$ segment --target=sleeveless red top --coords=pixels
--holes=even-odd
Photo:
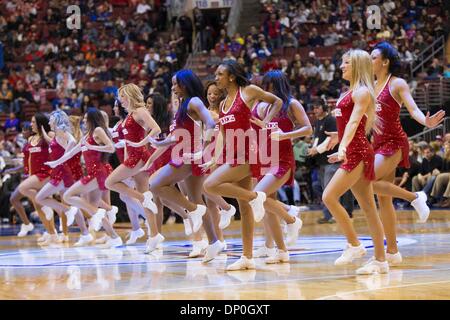
[[[85,163],[87,171],[87,175],[81,179],[82,184],[86,184],[95,178],[97,180],[100,190],[106,190],[105,185],[105,181],[108,176],[111,172],[111,166],[107,163],[102,161],[102,152],[87,149],[86,147],[82,148],[82,153]],[[89,135],[87,142],[92,145],[98,145],[93,137],[93,135]]]
[[[67,161],[67,163],[72,173],[73,178],[75,181],[79,181],[83,176],[83,170],[81,164],[81,157],[82,153],[80,152]]]
[[[264,129],[254,124],[251,125],[258,133],[258,160],[260,168],[260,175],[257,179],[262,179],[263,176],[267,174],[271,174],[278,178],[282,178],[291,169],[289,180],[284,185],[292,185],[293,183],[295,168],[295,161],[292,144],[291,140],[274,141],[270,136],[272,132],[279,129],[284,132],[290,132],[294,130],[294,125],[286,112],[282,114],[279,112],[266,126]],[[258,104],[252,109],[252,115],[256,118],[262,120],[258,113]],[[265,116],[269,113],[271,105],[265,109]],[[278,149],[276,153],[272,153],[272,147],[277,147]],[[262,159],[263,155],[267,160]],[[268,159],[270,162],[266,163]]]
[[[252,129],[250,120],[251,116],[251,112],[242,98],[241,93],[241,89],[240,87],[228,111],[224,111],[225,101],[220,108],[219,121],[223,129],[224,136],[223,159],[218,159],[232,166],[232,167],[246,163],[257,164],[257,147],[256,134]]]
[[[127,117],[124,122],[122,131],[125,139],[134,142],[140,142],[145,137],[146,133],[145,129],[137,122],[136,122],[133,117],[131,112]],[[142,160],[144,164],[146,163],[151,154],[147,146],[138,147],[138,148],[126,145],[125,149],[126,153],[125,152],[126,158],[123,164],[129,168],[133,168]]]
[[[401,167],[409,168],[409,147],[408,138],[402,127],[400,120],[400,112],[401,104],[396,101],[392,95],[389,88],[391,78],[390,74],[383,88],[380,92],[377,97],[376,111],[378,119],[378,124],[377,124],[379,132],[373,132],[374,141],[373,146],[376,154],[381,154],[385,156],[391,156],[400,149],[402,152],[402,158],[399,165]]]
[[[375,180],[374,167],[374,152],[372,146],[366,137],[365,128],[367,118],[364,114],[358,126],[355,134],[351,142],[347,147],[346,158],[347,156],[347,162],[339,167],[347,171],[351,171],[358,166],[362,160],[364,164],[364,175],[369,180]],[[354,108],[354,103],[352,99],[352,91],[350,90],[337,101],[335,112],[339,141],[342,140],[344,132]]]
[[[32,146],[28,141],[23,148],[24,158],[24,170],[26,174],[32,175],[36,175],[39,179],[41,181],[45,180],[50,174],[51,168],[44,164],[44,163],[49,161],[49,147],[45,139],[41,138],[36,146]]]
[[[69,161],[65,161],[67,162],[61,164],[53,169],[50,176],[51,178],[50,183],[55,186],[58,186],[61,181],[63,181],[66,188],[70,187],[74,182],[73,175],[72,177],[72,172],[69,165]],[[50,161],[54,161],[62,157],[65,152],[65,150],[57,141],[55,136],[51,141],[49,145],[49,153]]]
[[[171,147],[172,150],[170,164],[175,167],[179,167],[185,164],[190,164],[192,167],[192,174],[195,176],[200,176],[203,174],[201,168],[198,166],[202,164],[202,159],[196,161],[192,160],[187,162],[183,160],[183,153],[189,153],[193,154],[200,151],[202,147],[202,126],[201,122],[193,120],[187,113],[183,120],[181,114],[181,108],[179,108],[175,116],[174,122],[174,126],[171,126],[171,132],[173,135],[181,132],[177,130],[186,130],[178,139],[176,144]],[[190,99],[182,103],[188,104]],[[174,150],[175,148],[180,150]]]

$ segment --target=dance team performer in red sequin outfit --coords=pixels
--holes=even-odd
[[[152,144],[161,148],[158,153],[166,152],[166,147],[171,148],[171,158],[168,164],[161,168],[157,175],[153,175],[150,181],[150,189],[163,200],[168,201],[166,205],[177,204],[187,211],[192,222],[192,231],[197,232],[203,224],[210,244],[215,248],[214,258],[222,248],[216,236],[212,222],[209,215],[205,216],[206,210],[202,197],[203,171],[198,162],[191,158],[185,158],[184,154],[193,154],[202,151],[202,125],[206,127],[208,134],[206,140],[212,136],[213,130],[215,124],[204,103],[204,88],[199,78],[190,70],[180,70],[172,77],[172,90],[181,101],[175,116],[173,129],[167,139],[161,142],[153,142]],[[173,185],[182,181],[185,185],[189,200],[177,189]],[[151,249],[150,243],[147,251]]]
[[[205,166],[205,170],[221,161],[220,158],[224,159],[224,163],[210,174],[203,185],[207,194],[234,198],[238,200],[242,221],[243,255],[239,260],[226,268],[230,271],[256,268],[253,258],[253,242],[254,220],[260,221],[264,215],[264,203],[266,199],[265,193],[252,191],[252,177],[250,153],[256,153],[255,149],[250,150],[254,142],[249,135],[251,134],[251,107],[258,101],[264,101],[275,106],[264,120],[264,122],[270,121],[274,114],[281,109],[282,100],[274,95],[254,85],[250,85],[249,81],[246,77],[243,68],[236,61],[226,61],[219,66],[216,71],[216,82],[218,87],[227,91],[227,96],[221,107],[219,118],[221,132],[215,147],[218,152],[223,153],[223,158],[219,155]],[[245,146],[238,147],[236,134],[230,135],[230,131],[244,134]]]
[[[418,213],[420,222],[425,222],[429,216],[430,210],[427,204],[427,195],[423,192],[412,192],[394,185],[396,166],[409,168],[409,142],[400,122],[400,109],[403,103],[411,116],[419,123],[429,128],[433,128],[441,123],[446,115],[442,109],[430,117],[429,111],[425,116],[417,106],[413,99],[406,81],[394,75],[399,67],[400,61],[397,50],[386,42],[381,42],[375,46],[371,54],[376,84],[375,88],[377,99],[376,111],[378,118],[378,130],[374,132],[375,168],[376,183],[374,181],[374,191],[377,195],[387,244],[386,258],[390,264],[395,265],[403,262],[397,246],[396,231],[396,216],[392,198],[399,198],[409,201]]]
[[[32,133],[23,149],[24,157],[24,172],[29,176],[18,185],[18,192],[31,200],[47,232],[46,235],[52,234],[56,233],[53,220],[49,221],[46,218],[41,206],[37,203],[35,198],[37,193],[50,179],[51,169],[44,164],[49,160],[49,146],[43,136],[42,129],[48,133],[50,131],[49,120],[43,113],[36,113],[31,120],[31,129]],[[26,235],[25,231],[28,232],[32,230],[33,226],[26,216],[24,211],[20,216],[23,222],[20,233]],[[47,236],[41,240],[46,240]],[[20,213],[20,209],[16,211]],[[23,228],[25,232],[21,232]]]
[[[65,203],[57,201],[53,198],[53,194],[60,193],[61,199],[65,190],[71,186],[74,182],[71,169],[67,161],[51,169],[50,181],[43,186],[36,196],[36,201],[43,206],[43,211],[45,212],[47,220],[51,220],[53,216],[52,208],[57,212],[63,224],[67,224],[65,213],[70,208]],[[71,149],[76,145],[76,141],[72,134],[72,130],[69,118],[67,114],[60,109],[51,113],[50,118],[50,127],[52,131],[48,133],[43,130],[43,136],[49,145],[49,161],[55,161],[62,157],[66,151]],[[56,236],[52,234],[52,237],[47,240],[44,244],[49,244],[58,240]],[[67,228],[62,228],[66,233],[63,240],[68,241]]]
[[[289,245],[296,242],[299,230],[302,226],[301,219],[289,214],[285,204],[277,200],[277,191],[284,185],[293,185],[295,167],[295,162],[291,138],[293,139],[312,134],[312,128],[307,115],[301,104],[292,97],[288,80],[284,73],[278,70],[267,72],[263,79],[262,84],[263,89],[279,97],[283,102],[283,106],[265,126],[262,121],[268,114],[273,106],[262,102],[256,104],[252,111],[254,128],[258,133],[259,144],[258,160],[262,157],[262,146],[266,144],[269,163],[258,163],[258,181],[253,191],[262,191],[268,195],[264,207],[269,214],[264,216],[265,234],[275,241],[278,248],[276,254],[267,258],[266,263],[289,262],[289,254],[285,245],[279,219],[283,219],[287,224],[287,241]],[[277,146],[278,150],[272,154],[271,145]]]
[[[171,109],[165,99],[159,94],[150,95],[147,100],[147,107],[149,111],[161,127],[162,131],[157,139],[153,139],[150,135],[139,143],[127,142],[130,146],[139,147],[151,143],[156,149],[147,162],[141,170],[150,176],[150,186],[153,176],[159,175],[163,168],[171,162],[173,146],[176,142],[172,140],[176,127],[176,122],[172,115],[172,110],[176,110],[177,113],[180,100],[173,91],[172,94]],[[182,217],[185,229],[185,234],[188,236],[193,233],[191,220],[186,210],[177,203],[171,202],[169,199],[160,197],[154,193],[154,201],[158,209],[158,229],[161,233],[163,214],[164,205]],[[187,189],[182,182],[176,184],[184,195],[189,195],[185,190]],[[197,223],[201,223],[201,219],[197,219]]]
[[[421,124],[429,128],[433,128],[441,123],[446,115],[442,109],[432,116],[428,113],[424,115],[414,101],[406,81],[395,75],[400,66],[400,62],[397,50],[390,43],[382,42],[376,45],[371,53],[374,75],[376,79],[375,92],[377,99],[376,107],[377,121],[377,130],[373,131],[375,158],[374,167],[376,180],[373,184],[374,191],[378,198],[379,207],[387,244],[386,259],[390,265],[398,265],[403,261],[397,246],[396,229],[396,214],[392,201],[393,197],[409,201],[419,215],[419,222],[425,222],[429,216],[430,210],[427,204],[427,195],[423,192],[411,192],[397,186],[393,183],[397,166],[409,168],[409,144],[407,136],[400,123],[400,110],[403,103],[412,117]],[[338,139],[333,139],[328,148],[332,148]]]
[[[344,54],[341,66],[342,78],[350,82],[350,89],[340,97],[336,104],[335,114],[338,128],[338,136],[340,141],[339,152],[329,156],[329,162],[344,161],[323,192],[322,199],[338,223],[347,239],[348,244],[342,255],[335,261],[335,265],[342,265],[351,263],[354,259],[362,257],[367,252],[359,240],[347,212],[339,202],[339,198],[350,188],[366,217],[374,245],[374,258],[357,270],[357,274],[387,273],[390,269],[385,259],[384,244],[384,233],[374,200],[372,182],[375,177],[373,165],[374,161],[374,151],[366,136],[372,127],[375,120],[375,99],[373,70],[370,56],[366,51],[356,49]]]
[[[108,189],[138,200],[145,210],[150,229],[149,241],[157,239],[157,244],[163,241],[164,237],[158,231],[156,218],[157,208],[155,204],[152,200],[152,194],[149,190],[148,175],[142,174],[141,170],[151,154],[151,152],[146,145],[138,148],[125,144],[125,161],[111,173],[106,180],[105,184]],[[119,88],[118,93],[119,99],[121,104],[128,113],[122,125],[124,137],[126,141],[139,142],[150,132],[151,137],[156,137],[161,131],[159,126],[145,107],[144,97],[139,87],[134,84],[127,84]],[[122,181],[133,177],[136,189],[133,189]]]
[[[87,175],[76,182],[65,192],[63,197],[65,202],[72,206],[71,209],[75,208],[75,218],[82,232],[80,239],[75,245],[79,246],[87,244],[93,240],[86,227],[83,216],[78,209],[83,210],[88,216],[92,217],[90,221],[94,230],[99,231],[102,221],[107,233],[112,239],[113,246],[122,245],[120,237],[115,233],[106,217],[106,210],[98,207],[104,193],[109,192],[105,187],[104,182],[112,170],[107,160],[107,153],[115,152],[106,124],[105,119],[101,112],[96,109],[89,109],[84,118],[84,122],[87,129],[87,133],[75,147],[70,150],[61,158],[54,162],[49,163],[50,166],[56,166],[63,162],[68,161],[81,152],[86,166]]]

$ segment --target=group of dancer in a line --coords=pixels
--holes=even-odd
[[[267,255],[265,263],[281,263],[290,261],[287,246],[295,244],[302,223],[298,207],[286,205],[277,200],[277,190],[284,185],[292,185],[295,168],[292,140],[313,133],[307,114],[301,104],[292,96],[288,80],[282,71],[274,70],[265,74],[260,87],[250,83],[242,67],[234,61],[226,61],[217,68],[214,81],[205,88],[199,78],[190,70],[180,70],[172,78],[172,109],[159,94],[149,96],[146,103],[139,86],[127,84],[118,89],[119,104],[113,110],[122,119],[110,129],[107,113],[94,109],[88,110],[83,119],[85,130],[80,132],[80,117],[71,117],[59,110],[52,112],[49,119],[39,112],[32,119],[32,135],[24,149],[24,167],[28,176],[19,186],[11,200],[23,222],[19,236],[24,236],[33,228],[18,200],[24,195],[31,200],[47,231],[38,241],[43,245],[68,241],[68,227],[76,221],[82,233],[74,246],[84,246],[96,242],[105,247],[123,246],[122,238],[113,230],[118,207],[111,206],[109,190],[117,192],[126,206],[132,227],[127,244],[133,244],[146,234],[140,225],[139,215],[145,218],[148,232],[145,254],[161,248],[164,237],[161,232],[164,205],[183,217],[185,234],[193,238],[193,249],[189,257],[204,255],[203,262],[208,263],[226,249],[223,232],[236,212],[236,208],[226,202],[223,197],[237,199],[241,217],[243,252],[239,259],[227,267],[227,271],[255,269],[253,246],[254,223],[263,221],[267,247],[274,248],[257,256]],[[390,265],[401,264],[402,257],[397,247],[395,210],[392,203],[393,196],[410,201],[423,223],[430,213],[424,192],[412,193],[393,184],[396,166],[408,167],[409,146],[407,137],[400,124],[399,114],[402,103],[416,121],[427,127],[437,126],[446,114],[441,110],[432,116],[423,114],[414,102],[405,80],[394,75],[399,63],[398,53],[390,44],[383,42],[376,45],[371,54],[358,48],[343,54],[341,67],[343,79],[349,82],[349,90],[339,98],[334,111],[338,130],[326,140],[328,151],[339,143],[338,152],[329,156],[329,162],[343,162],[323,192],[322,199],[343,231],[348,243],[342,255],[335,261],[336,265],[348,264],[365,255],[366,250],[359,240],[347,213],[338,200],[350,188],[366,217],[374,247],[374,257],[357,270],[358,274],[387,273]],[[107,161],[108,155],[115,152],[121,163],[114,171]],[[54,212],[60,217],[63,234],[59,236],[55,229]],[[93,238],[102,226],[107,235],[100,239]],[[262,145],[272,161],[262,161]],[[380,216],[377,211],[374,195],[378,197]],[[209,243],[202,241],[202,227]],[[286,224],[286,242],[281,224]],[[250,138],[249,132],[256,133],[257,140]],[[366,137],[373,133],[373,145]],[[384,237],[388,243],[385,252]],[[206,158],[207,149],[212,156]]]

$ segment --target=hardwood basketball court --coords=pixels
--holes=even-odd
[[[317,225],[316,220],[322,214],[318,211],[301,213],[304,225],[296,245],[290,248],[291,258],[290,264],[265,265],[264,259],[256,259],[257,269],[252,271],[225,272],[225,267],[241,255],[240,221],[234,221],[225,232],[228,244],[227,252],[207,265],[201,264],[201,258],[192,259],[186,258],[192,246],[185,239],[182,225],[163,225],[163,233],[166,237],[164,248],[150,255],[143,254],[145,242],[141,241],[137,245],[120,247],[115,249],[102,249],[95,247],[73,248],[73,244],[78,237],[78,233],[71,233],[70,244],[52,248],[38,247],[35,234],[20,239],[14,236],[0,236],[0,299],[150,299],[154,300],[175,299],[261,300],[268,299],[352,299],[450,299],[450,210],[431,211],[430,218],[426,224],[415,224],[416,214],[412,211],[398,211],[398,243],[405,262],[399,267],[392,267],[390,273],[385,275],[359,276],[355,275],[356,268],[374,253],[370,248],[366,257],[349,267],[334,267],[333,262],[341,253],[346,243],[336,224]],[[368,248],[372,247],[365,220],[360,211],[355,211],[354,223],[363,243]],[[262,224],[257,224],[255,247],[263,245]],[[3,226],[1,235],[17,233],[19,227]],[[120,225],[120,234],[123,238],[129,228],[127,224]]]

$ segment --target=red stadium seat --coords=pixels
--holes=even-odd
[[[57,98],[58,94],[57,96],[57,90],[53,89],[47,89],[46,91],[46,95],[45,97],[46,101],[50,101],[56,98]]]

